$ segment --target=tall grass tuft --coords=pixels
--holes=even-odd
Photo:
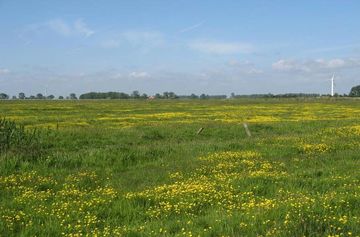
[[[27,158],[38,158],[43,154],[44,150],[44,146],[41,135],[41,131],[36,129],[27,130],[24,125],[18,124],[14,121],[9,120],[3,117],[0,121],[0,154],[8,154],[6,153],[17,154],[23,156]]]

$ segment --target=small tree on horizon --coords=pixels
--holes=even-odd
[[[73,100],[77,100],[77,97],[75,93],[70,93],[69,98],[69,99]]]
[[[136,90],[132,92],[131,97],[135,99],[136,99],[140,98],[140,94],[139,91]]]
[[[168,99],[169,97],[169,92],[163,92],[163,97],[164,99]]]
[[[36,96],[36,99],[44,99],[44,96],[40,93],[39,92]]]
[[[177,95],[173,92],[168,92],[168,98],[175,99],[177,98]]]
[[[193,93],[190,95],[191,100],[192,99],[198,99],[199,97],[199,96]]]
[[[0,93],[0,99],[9,99],[9,96],[8,95],[4,93]]]
[[[25,99],[26,98],[25,93],[21,92],[18,94],[18,98],[21,99]]]

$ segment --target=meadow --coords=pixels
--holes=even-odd
[[[30,137],[31,143],[13,142],[0,152],[0,236],[232,236],[360,236],[360,99],[301,99],[176,100],[68,100],[64,101],[26,100],[0,101],[0,117],[24,127],[25,137]],[[252,136],[247,136],[243,126],[244,121],[248,124]],[[198,134],[199,128],[205,128]]]

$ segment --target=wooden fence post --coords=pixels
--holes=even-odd
[[[247,123],[243,123],[244,128],[246,133],[249,137],[251,137],[251,133],[248,127]]]

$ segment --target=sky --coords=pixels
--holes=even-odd
[[[330,78],[335,73],[335,92],[342,94],[350,91],[351,87],[360,84],[360,0],[303,0],[299,1],[277,0],[216,0],[178,0],[174,1],[164,0],[64,0],[60,1],[44,0],[0,0],[0,91],[12,95],[23,92],[27,95],[39,93],[59,95],[78,94],[93,91],[118,91],[130,93],[135,89],[150,95],[159,92],[172,91],[179,95],[194,93],[218,94],[293,93],[330,93]]]

